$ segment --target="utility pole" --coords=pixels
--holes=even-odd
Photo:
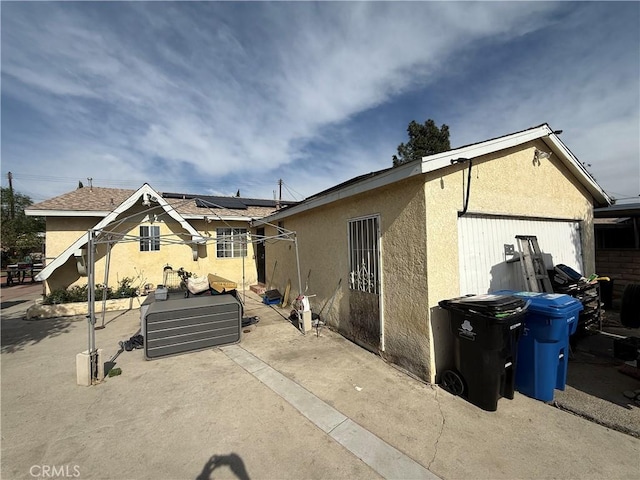
[[[10,217],[12,220],[15,219],[15,205],[13,188],[12,181],[12,173],[8,171],[8,180],[10,196]]]
[[[279,194],[276,206],[276,209],[280,209],[282,197],[282,188],[283,180],[281,179],[278,180],[279,190]]]

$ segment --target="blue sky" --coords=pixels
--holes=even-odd
[[[159,191],[230,195],[272,198],[280,177],[284,182],[283,197],[299,200],[352,177],[389,166],[398,144],[407,140],[407,123],[431,118],[450,127],[452,148],[547,123],[563,132],[562,139],[611,196],[622,199],[640,200],[640,5],[636,2],[401,2],[314,3],[308,2],[175,2],[1,2],[2,185],[7,186],[7,172],[12,171],[14,188],[38,201],[72,190],[91,177],[95,186],[136,188],[146,181]]]

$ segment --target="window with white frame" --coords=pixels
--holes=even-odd
[[[243,228],[216,228],[217,246],[217,258],[226,258],[247,257],[247,229]]]
[[[351,289],[375,294],[379,293],[379,277],[380,273],[379,258],[379,238],[378,229],[379,217],[373,216],[349,221],[349,263],[350,267],[349,286]]]
[[[140,226],[140,251],[160,251],[160,226]]]

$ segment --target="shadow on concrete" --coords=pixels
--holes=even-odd
[[[635,379],[620,372],[620,368],[624,362],[606,358],[598,357],[582,352],[578,352],[570,358],[567,371],[567,380],[566,384],[598,399],[618,405],[627,409],[638,408],[622,394],[627,390],[634,390],[640,388],[640,381]]]
[[[69,332],[68,328],[73,321],[78,321],[80,320],[69,318],[56,318],[33,321],[27,321],[21,318],[3,318],[1,326],[1,353],[14,353],[22,350],[28,346],[37,344],[45,339],[57,336]]]
[[[197,476],[195,480],[209,480],[213,478],[211,476],[216,469],[220,467],[228,466],[232,473],[240,480],[250,480],[250,479],[243,461],[240,456],[234,453],[231,453],[227,455],[213,455],[204,466],[201,473]]]
[[[455,338],[451,331],[451,322],[450,313],[441,307],[432,307],[430,310],[431,329],[433,338],[436,372],[436,383],[440,383],[442,372],[455,368]]]
[[[636,368],[626,366],[624,361],[614,358],[614,338],[603,333],[587,332],[579,337],[569,359],[565,392],[556,391],[555,400],[557,406],[612,429],[640,438],[640,406],[632,399],[627,398],[624,393],[640,389],[640,378],[623,373]]]
[[[119,318],[125,315],[131,311],[133,309],[130,309],[121,311],[116,315],[107,321],[105,321],[104,325],[105,327]],[[96,316],[96,325],[101,327],[102,323],[102,313],[97,313]]]
[[[30,300],[26,300],[22,299],[24,300],[15,300],[3,302],[0,305],[0,309],[3,310],[7,308],[8,308],[28,302]]]

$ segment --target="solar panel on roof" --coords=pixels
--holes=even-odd
[[[202,208],[225,208],[237,210],[246,210],[247,206],[243,203],[241,199],[237,197],[219,197],[204,196],[198,197],[195,201],[197,207]]]
[[[277,202],[269,199],[260,199],[236,197],[212,196],[190,194],[172,193],[163,192],[163,198],[188,199],[194,199],[197,207],[202,208],[226,208],[240,210],[244,210],[251,206],[256,207],[275,207]],[[285,200],[280,202],[282,206],[299,203]]]

